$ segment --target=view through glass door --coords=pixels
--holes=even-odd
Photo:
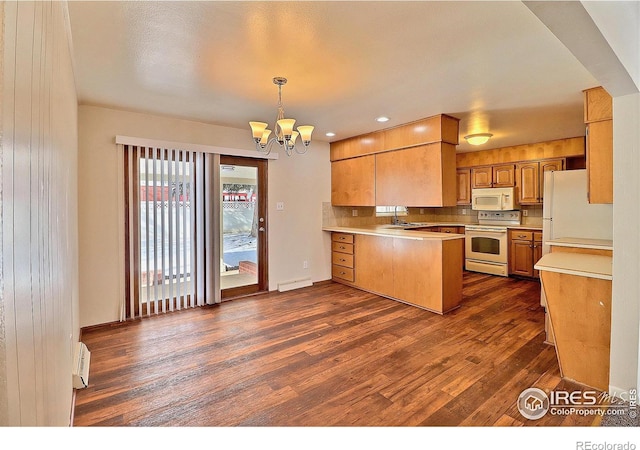
[[[225,156],[220,157],[221,208],[221,280],[222,300],[268,290],[267,265],[267,223],[266,208],[267,202],[266,161],[257,159]]]

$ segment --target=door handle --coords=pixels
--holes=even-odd
[[[265,231],[265,227],[259,227],[258,231],[263,232]]]

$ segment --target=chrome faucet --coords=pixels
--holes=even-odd
[[[392,220],[392,224],[395,225],[405,225],[408,223],[398,218],[397,213],[397,207],[399,206],[395,206],[394,209],[394,216]]]

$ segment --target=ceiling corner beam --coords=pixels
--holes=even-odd
[[[637,93],[638,89],[628,72],[580,1],[522,1],[554,35],[560,40],[577,59],[598,81],[613,97]]]

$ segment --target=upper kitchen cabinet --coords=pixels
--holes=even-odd
[[[501,164],[500,165],[496,165],[481,167],[475,167],[471,169],[471,188],[477,188],[506,187],[511,187],[515,186],[515,164]]]
[[[337,161],[331,162],[331,178],[332,182],[331,201],[332,205],[337,206],[375,206],[375,155],[369,155]]]
[[[584,95],[584,118],[586,126],[586,162],[588,178],[588,197],[590,203],[613,203],[613,127],[612,98],[603,87],[598,87],[583,91]]]
[[[457,205],[471,205],[471,168],[460,168],[456,170],[457,198]]]
[[[438,115],[403,125],[331,143],[332,185],[332,205],[337,206],[381,206],[396,205],[426,207],[433,206],[456,206],[456,184],[455,147],[458,142],[458,119],[444,115]]]
[[[519,203],[524,205],[539,204],[543,202],[544,194],[544,173],[548,171],[556,171],[565,169],[565,158],[558,158],[549,160],[537,161],[528,161],[516,164],[516,186],[519,198]]]
[[[435,143],[416,147],[377,154],[375,170],[376,205],[398,205],[418,207],[425,206],[456,206],[456,186],[455,145],[443,143]]]

